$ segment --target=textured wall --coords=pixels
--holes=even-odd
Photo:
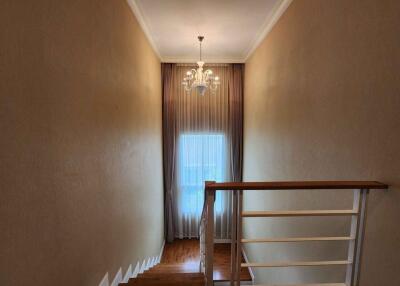
[[[163,238],[163,210],[161,148],[161,105],[160,64],[125,0],[49,0],[27,1],[5,0],[0,2],[0,252],[0,285],[31,285],[97,285],[107,271],[113,277],[121,265],[124,272],[129,264],[159,252]]]
[[[245,181],[260,180],[314,180],[369,179],[382,181],[393,185],[387,194],[381,191],[371,192],[361,282],[361,286],[400,285],[399,263],[400,233],[398,220],[400,216],[400,52],[400,2],[395,0],[380,1],[372,0],[294,0],[272,31],[247,61],[245,78],[244,177]],[[269,191],[262,194],[246,193],[245,209],[282,209],[350,207],[350,192],[277,192]],[[306,219],[284,219],[273,221],[266,219],[247,219],[245,233],[246,237],[293,235],[336,235],[346,234],[347,219],[310,220]],[[247,248],[250,259],[256,261],[299,259],[327,259],[346,258],[346,246],[340,243],[323,243],[317,244],[260,246]],[[337,282],[343,279],[343,267],[328,267],[317,269],[308,268],[261,270],[256,271],[257,280],[265,282]]]

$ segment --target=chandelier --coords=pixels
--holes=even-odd
[[[218,76],[214,76],[212,71],[209,69],[203,72],[203,67],[205,62],[202,61],[202,41],[204,40],[204,36],[198,36],[199,43],[200,47],[200,59],[197,63],[198,67],[197,70],[193,69],[187,72],[184,78],[182,83],[184,87],[187,94],[190,94],[191,90],[195,89],[199,94],[203,96],[208,87],[213,95],[217,89],[219,84],[220,84]]]

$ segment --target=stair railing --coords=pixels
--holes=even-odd
[[[205,273],[207,286],[213,286],[214,225],[214,204],[216,191],[232,191],[232,216],[231,261],[231,273],[230,286],[240,286],[240,275],[242,267],[283,267],[316,266],[346,265],[346,279],[344,283],[330,284],[325,285],[357,286],[359,282],[363,240],[364,236],[367,211],[368,194],[371,189],[387,189],[389,185],[373,181],[311,181],[307,182],[245,182],[241,183],[233,182],[227,183],[205,182],[205,199],[200,226],[200,255],[201,259],[200,270]],[[353,208],[348,210],[299,210],[277,211],[243,211],[243,192],[247,190],[310,190],[313,189],[321,190],[332,189],[342,189],[353,190]],[[260,217],[270,218],[283,217],[326,217],[329,216],[351,216],[351,224],[349,236],[325,237],[288,237],[255,239],[242,237],[242,228],[243,218]],[[324,261],[297,261],[254,263],[250,262],[242,263],[242,244],[251,243],[305,242],[305,241],[313,242],[318,241],[348,241],[348,256],[346,260]]]

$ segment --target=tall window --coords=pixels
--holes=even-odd
[[[221,134],[194,133],[192,134],[181,134],[179,140],[179,146],[178,181],[178,186],[181,191],[181,195],[179,199],[180,208],[184,216],[200,216],[202,210],[204,198],[204,181],[217,181],[221,182],[226,180],[227,151],[225,135]],[[217,194],[215,207],[217,214],[223,211],[221,196]]]

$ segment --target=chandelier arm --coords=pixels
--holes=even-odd
[[[213,73],[212,70],[209,69],[205,71],[205,74],[210,74],[211,75]]]

